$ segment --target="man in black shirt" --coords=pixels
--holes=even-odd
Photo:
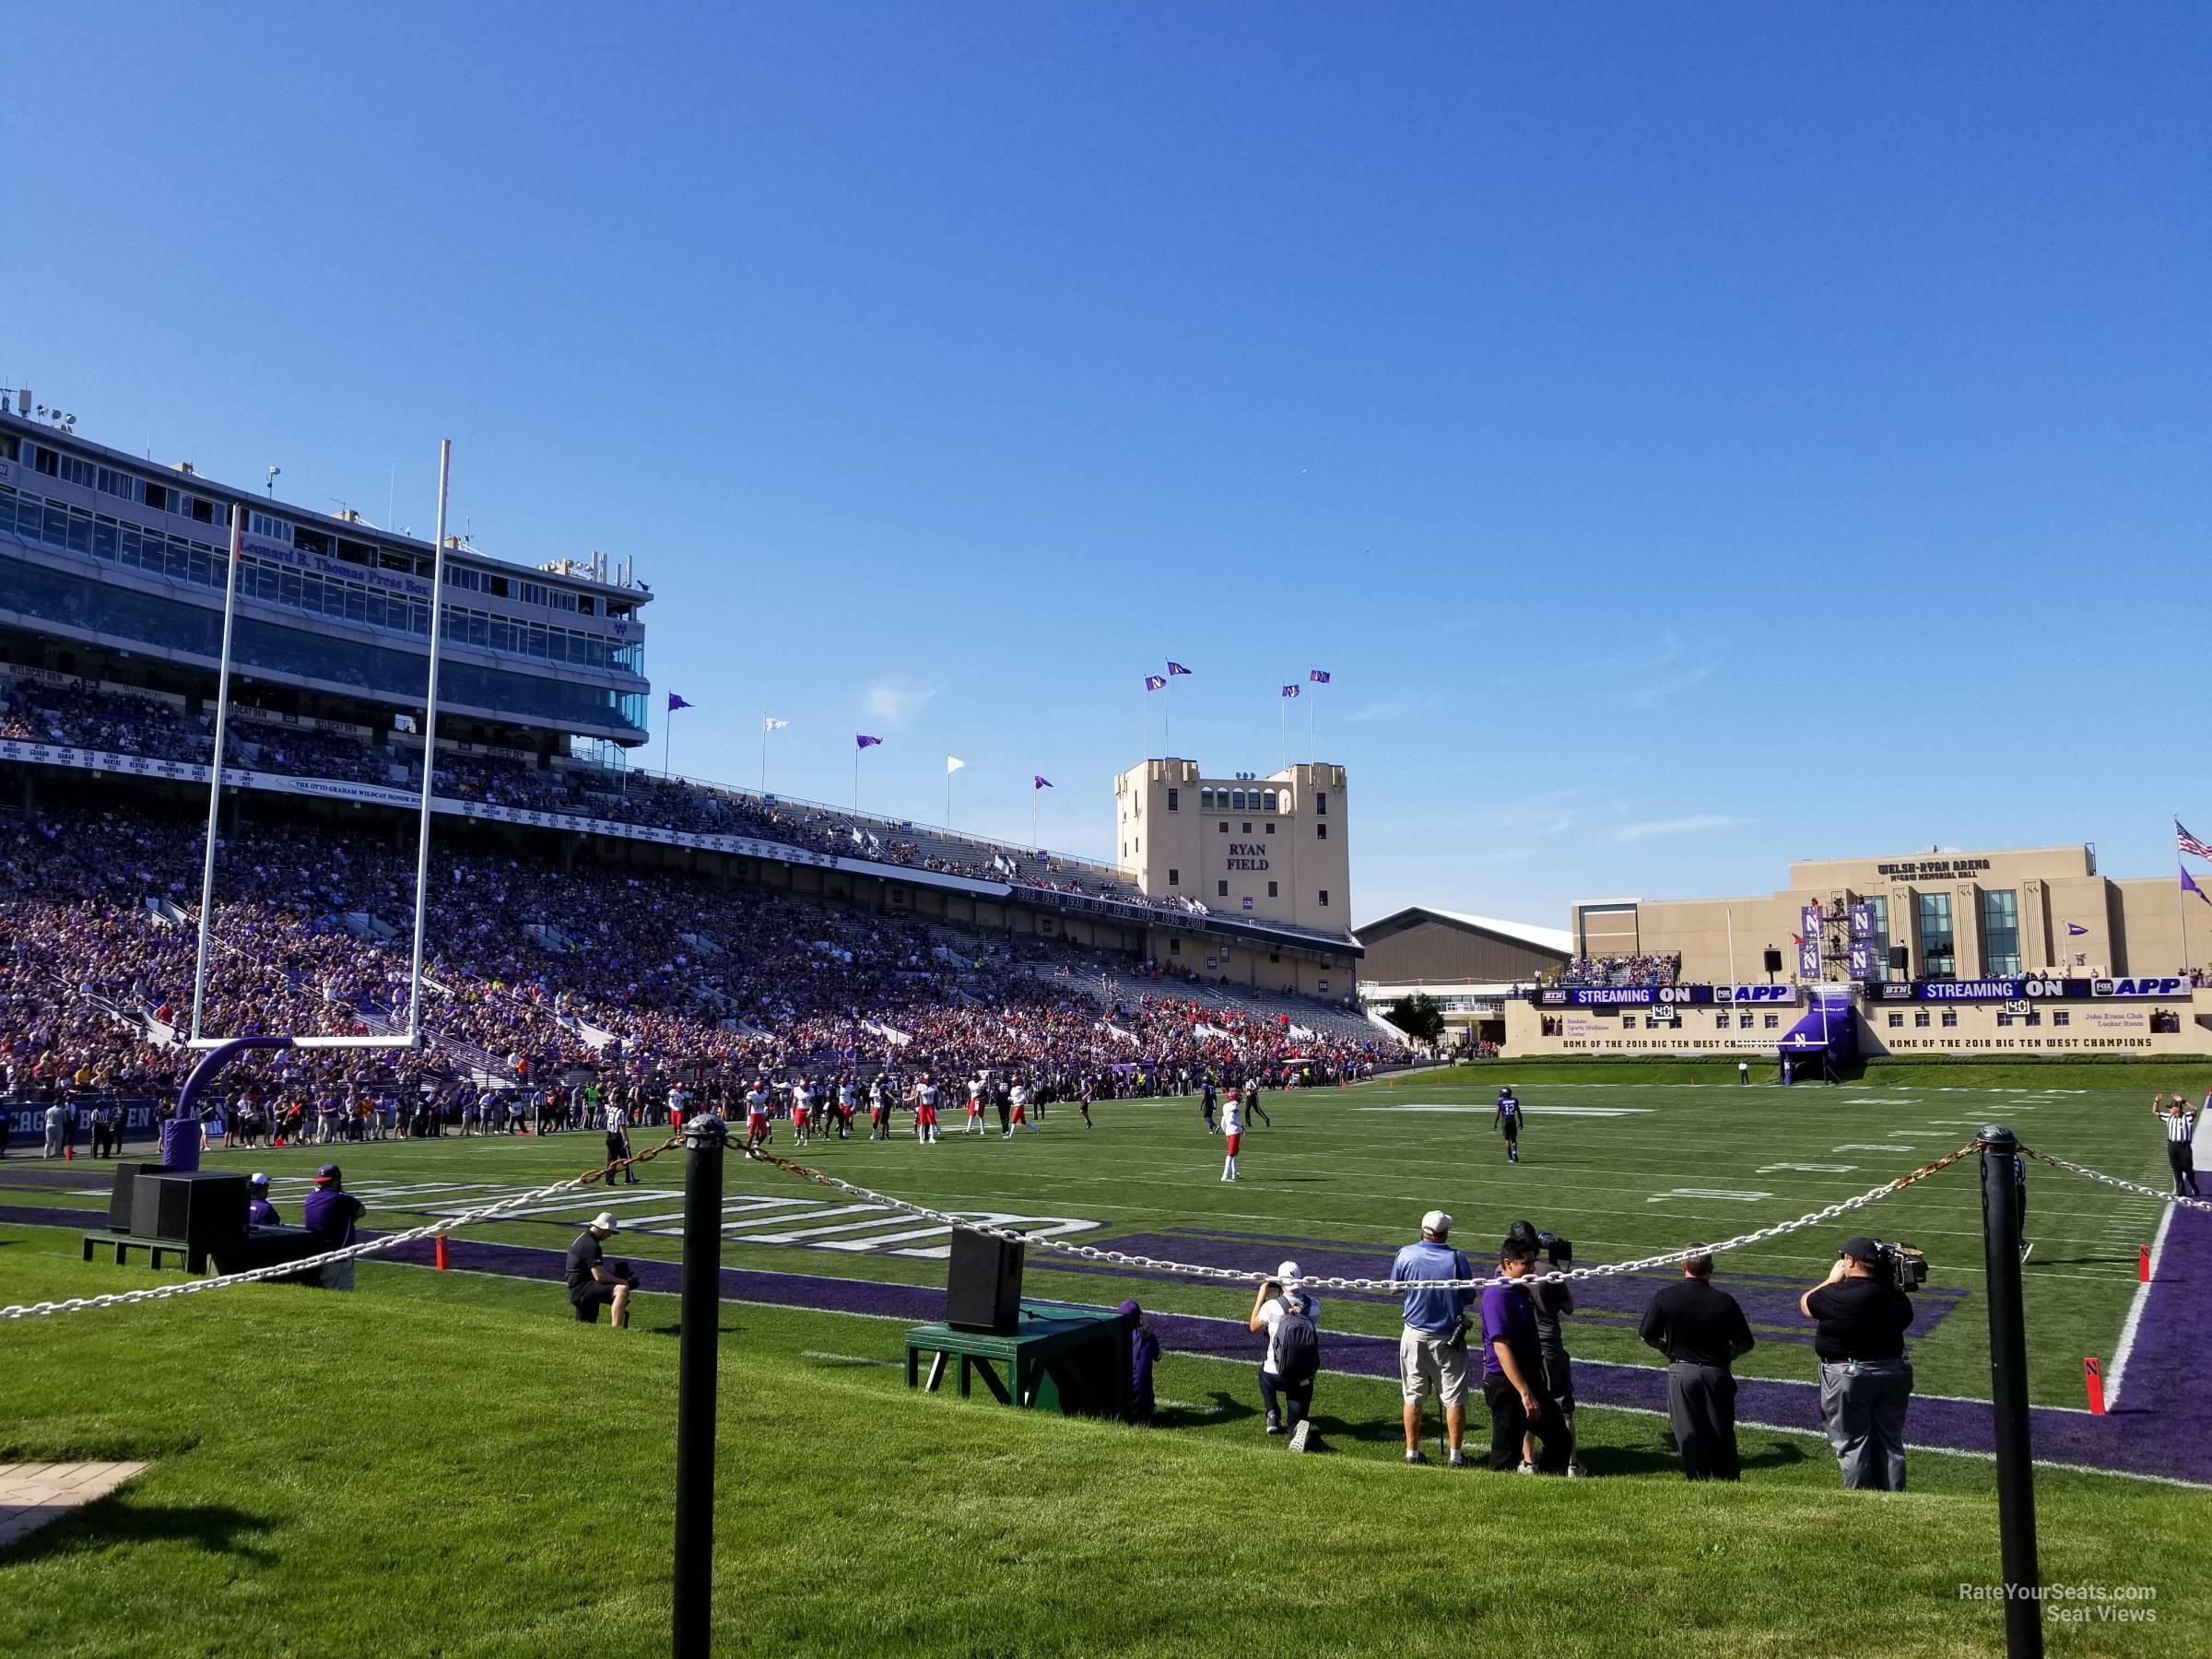
[[[1740,1475],[1735,1420],[1735,1384],[1731,1369],[1733,1359],[1750,1350],[1755,1342],[1739,1303],[1710,1283],[1713,1258],[1700,1246],[1691,1247],[1700,1252],[1683,1262],[1683,1278],[1655,1293],[1638,1325],[1641,1339],[1667,1355],[1667,1408],[1687,1479],[1737,1480]]]
[[[1801,1312],[1818,1322],[1814,1347],[1819,1366],[1823,1422],[1848,1488],[1905,1490],[1904,1428],[1912,1383],[1912,1369],[1904,1357],[1904,1334],[1915,1315],[1912,1301],[1881,1270],[1881,1248],[1868,1237],[1848,1239],[1825,1281],[1800,1297]]]
[[[611,1307],[613,1328],[627,1328],[630,1275],[606,1265],[601,1241],[617,1230],[619,1224],[611,1213],[601,1212],[569,1247],[566,1257],[567,1292],[579,1322],[596,1323],[601,1305]]]

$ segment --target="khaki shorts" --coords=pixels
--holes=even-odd
[[[1418,1405],[1433,1388],[1446,1408],[1463,1404],[1468,1377],[1468,1348],[1464,1336],[1438,1337],[1403,1327],[1399,1349],[1401,1381],[1404,1401]]]

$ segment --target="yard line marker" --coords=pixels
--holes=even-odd
[[[1760,1168],[1754,1172],[1762,1174],[1773,1172],[1789,1171],[1824,1173],[1844,1173],[1854,1172],[1859,1166],[1814,1163],[1774,1163]]]
[[[1912,1146],[1901,1144],[1846,1143],[1833,1147],[1831,1150],[1838,1152],[1849,1151],[1876,1152],[1910,1152],[1915,1149]]]

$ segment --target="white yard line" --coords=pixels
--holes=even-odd
[[[2151,1255],[2151,1280],[2140,1283],[2124,1322],[2108,1374],[2107,1403],[2108,1411],[2118,1406],[2124,1380],[2125,1368],[2137,1336],[2140,1321],[2155,1280],[2170,1227],[2177,1206],[2167,1206],[2152,1243]]]

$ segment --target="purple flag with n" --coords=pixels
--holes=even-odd
[[[1033,789],[1047,789],[1055,787],[1051,782],[1041,775],[1033,775]]]
[[[1182,665],[1171,660],[1167,663],[1167,673],[1171,677],[1190,675],[1193,671]]]
[[[1301,688],[1296,684],[1287,684],[1281,687],[1280,696],[1288,699],[1300,696]]]
[[[672,712],[694,706],[688,700],[671,691],[667,698],[667,710]]]
[[[2191,877],[2184,865],[2179,869],[2181,891],[2195,894],[2208,904],[2212,904],[2212,895],[2208,895]]]
[[[1329,671],[1312,669],[1309,674],[1309,682],[1320,684],[1328,684],[1331,680],[1331,675]]]
[[[878,746],[884,741],[878,736],[861,735],[856,735],[856,749],[864,750],[868,747]]]
[[[1168,683],[1166,678],[1160,676],[1147,675],[1145,678],[1145,687],[1147,691],[1164,688]]]
[[[2071,937],[2086,935],[2089,930],[2085,926],[2070,922],[2065,924],[2067,936]]]

